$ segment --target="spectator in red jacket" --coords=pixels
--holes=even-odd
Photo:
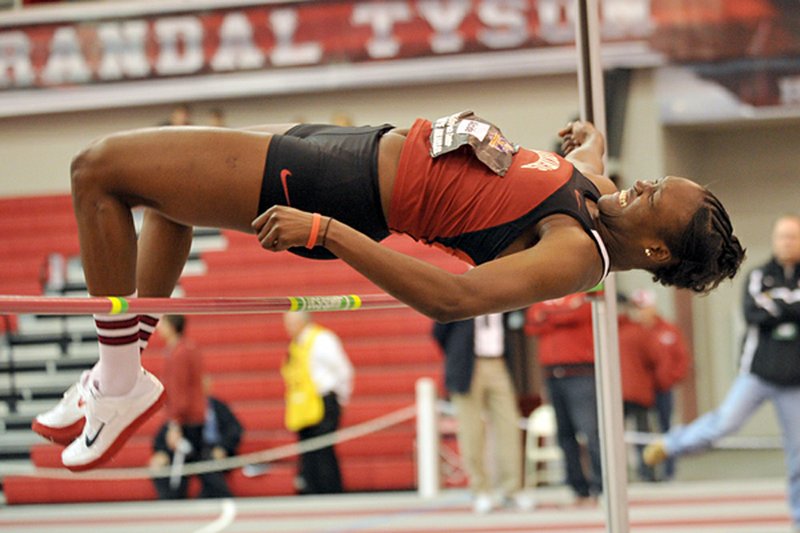
[[[673,388],[687,376],[691,361],[691,355],[684,337],[680,329],[674,324],[661,317],[657,308],[655,292],[649,289],[638,289],[631,294],[632,312],[632,318],[641,324],[655,343],[655,348],[658,352],[660,358],[666,360],[668,364],[659,365],[658,370],[662,373],[657,378],[657,387],[655,395],[655,406],[660,431],[665,434],[670,429],[674,403]],[[668,480],[674,477],[675,468],[673,459],[668,459],[665,464],[662,480]]]
[[[167,395],[166,405],[167,417],[166,427],[163,429],[165,446],[171,451],[181,449],[187,463],[209,458],[203,436],[203,431],[206,420],[207,399],[204,389],[202,354],[195,345],[184,337],[186,319],[180,315],[164,315],[158,324],[157,331],[166,343],[164,368],[162,377]],[[227,497],[232,496],[221,472],[203,475],[203,497]],[[162,478],[154,480],[160,499],[186,498],[187,480],[184,476],[177,486],[170,486],[170,479]],[[159,456],[151,464],[155,466],[164,466],[163,456]]]
[[[167,392],[166,408],[168,420],[177,425],[185,428],[196,427],[203,428],[206,402],[203,386],[202,354],[195,345],[184,337],[186,319],[180,315],[164,315],[159,323],[157,330],[166,343],[164,370],[162,378]]]
[[[526,333],[538,336],[538,359],[542,366],[550,401],[555,411],[558,430],[558,442],[565,455],[567,483],[575,493],[579,503],[592,502],[602,490],[602,477],[595,379],[591,305],[585,294],[580,293],[536,304],[529,309]],[[590,471],[585,473],[581,459],[581,447],[577,438],[580,433],[585,437],[590,459]]]
[[[654,337],[642,324],[631,319],[628,299],[621,295],[619,299],[620,303],[620,313],[618,319],[619,335],[620,363],[625,419],[632,420],[636,431],[649,434],[651,430],[649,419],[650,411],[655,405],[656,391],[669,387],[668,379],[670,375],[671,361],[659,350]],[[646,481],[655,481],[655,474],[652,468],[644,464],[642,457],[643,446],[637,445],[638,467],[639,478]]]

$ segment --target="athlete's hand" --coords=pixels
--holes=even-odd
[[[585,143],[592,137],[598,133],[594,125],[589,122],[581,121],[575,121],[569,123],[561,130],[558,133],[562,140],[561,148],[564,155],[568,154]]]
[[[251,224],[256,233],[261,246],[265,249],[271,251],[282,251],[292,247],[305,246],[308,241],[312,225],[312,214],[288,206],[273,206],[257,217]],[[322,236],[317,236],[318,243]]]

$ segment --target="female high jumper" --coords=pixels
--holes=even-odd
[[[97,140],[74,158],[71,169],[72,191],[88,293],[94,296],[169,297],[187,260],[194,225],[232,229],[254,234],[262,247],[271,252],[290,251],[315,258],[338,257],[394,297],[439,322],[519,308],[592,288],[610,272],[644,268],[659,282],[705,293],[736,274],[744,254],[724,207],[706,188],[679,176],[637,183],[621,192],[603,174],[604,139],[590,123],[574,122],[559,132],[565,157],[544,151],[524,149],[509,141],[494,125],[466,111],[431,122],[420,118],[407,130],[387,124],[375,127],[342,127],[322,125],[272,125],[240,130],[203,127],[162,127],[119,133]],[[70,388],[56,407],[37,417],[32,426],[39,434],[67,445],[62,454],[63,465],[74,471],[90,469],[109,459],[143,421],[158,409],[164,398],[163,386],[140,366],[140,352],[159,317],[146,314],[95,315],[99,346],[99,363]],[[476,266],[462,274],[453,274],[377,243],[391,233],[405,233],[420,241],[447,249]],[[143,227],[137,240],[131,208],[146,207]]]

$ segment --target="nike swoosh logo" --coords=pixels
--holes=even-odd
[[[293,174],[289,170],[284,168],[280,172],[280,177],[283,188],[287,206],[291,206],[291,203],[289,197],[287,182],[287,178]]]
[[[102,423],[102,424],[98,429],[92,438],[90,439],[88,435],[85,438],[85,444],[87,448],[92,446],[95,442],[104,428],[106,423]]]

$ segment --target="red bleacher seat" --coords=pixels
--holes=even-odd
[[[13,475],[4,477],[3,482],[4,493],[8,504],[63,503],[124,501],[133,500],[146,500],[155,499],[156,492],[152,483],[149,479],[104,480],[59,479],[56,483],[53,479],[30,476],[22,476]]]
[[[14,197],[0,198],[0,283],[0,294],[24,295],[31,296],[41,294],[40,273],[48,255],[52,253],[61,253],[68,256],[78,255],[79,251],[77,229],[70,195],[52,195],[48,196]]]
[[[13,332],[17,331],[18,324],[18,320],[16,315],[0,315],[0,333],[4,334],[9,332]]]
[[[67,194],[58,194],[56,195],[40,195],[30,196],[8,197],[0,198],[0,213],[2,213],[4,218],[14,219],[22,217],[30,217],[37,216],[43,218],[53,215],[57,213],[72,212],[72,203],[71,196]]]
[[[378,488],[385,490],[407,490],[415,485],[416,480],[414,462],[410,457],[385,457],[383,458],[363,458],[346,467],[342,468],[343,485],[350,491],[369,491]]]
[[[344,346],[353,365],[358,369],[375,366],[386,368],[397,365],[442,364],[441,358],[434,342],[429,335],[415,335],[406,337],[389,337],[381,339],[351,339],[344,342]],[[247,372],[264,370],[277,371],[286,355],[286,343],[257,343],[202,346],[204,369],[212,376],[223,373]],[[143,359],[146,368],[157,373],[162,365],[163,356],[161,352],[149,349],[145,353]]]
[[[373,317],[368,316],[360,319],[343,322],[332,328],[343,341],[353,338],[364,337],[393,337],[413,335],[429,335],[431,328],[431,321],[420,315],[401,314],[396,317],[385,316]],[[199,346],[206,347],[211,345],[249,343],[272,343],[282,341],[287,344],[283,339],[285,335],[282,329],[264,327],[253,323],[244,322],[240,324],[211,327],[201,329],[193,328],[189,335]]]
[[[275,372],[219,375],[215,377],[211,385],[211,394],[216,397],[228,403],[237,403],[245,401],[264,400],[279,400],[283,398],[285,389],[283,379]],[[394,394],[402,394],[413,395],[416,381],[422,377],[433,377],[438,380],[439,375],[438,368],[421,367],[416,369],[407,369],[395,372],[390,375],[375,369],[369,370],[359,370],[355,376],[353,394],[355,398],[371,397]]]
[[[66,503],[99,502],[145,500],[155,500],[156,494],[152,481],[148,479],[96,480],[66,479],[54,483],[52,479],[30,476],[7,476],[3,479],[7,504]],[[231,491],[238,497],[288,495],[294,492],[293,483],[296,472],[295,465],[276,465],[263,475],[251,478],[245,477],[239,468],[226,475]],[[190,497],[196,497],[199,492],[200,482],[195,476],[190,481],[188,493]]]

